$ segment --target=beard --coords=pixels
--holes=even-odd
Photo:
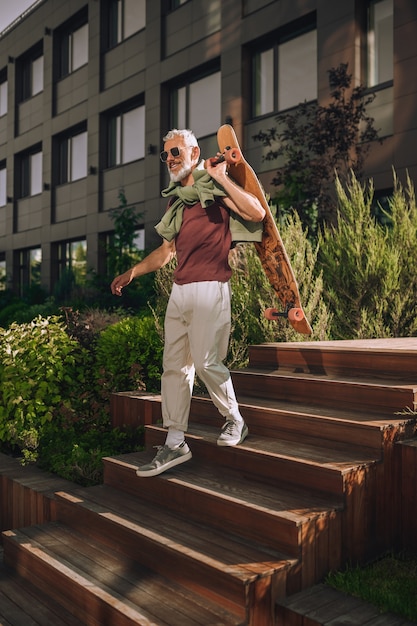
[[[180,169],[174,172],[168,169],[170,181],[175,183],[177,182],[181,182],[182,180],[190,175],[194,168],[194,165],[190,157],[186,156],[183,160],[182,165]]]

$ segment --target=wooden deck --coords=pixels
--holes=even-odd
[[[6,580],[26,587],[52,613],[58,605],[73,623],[95,626],[105,624],[182,625],[314,626],[328,624],[404,625],[408,622],[394,616],[372,614],[373,608],[343,597],[320,584],[327,572],[349,561],[363,562],[389,548],[416,548],[415,473],[417,466],[416,419],[404,410],[417,407],[417,339],[406,339],[252,345],[248,370],[233,373],[237,395],[251,434],[238,448],[219,448],[215,443],[222,422],[208,398],[193,398],[188,439],[194,458],[188,463],[153,479],[138,479],[135,469],[155,454],[151,447],[164,443],[159,396],[130,392],[112,396],[113,425],[145,423],[147,451],[104,460],[104,485],[84,490],[64,483],[26,489],[25,478],[0,467],[0,496]],[[33,622],[12,622],[4,615],[4,625],[23,626]],[[24,504],[29,494],[37,515]],[[363,614],[368,621],[345,621]]]

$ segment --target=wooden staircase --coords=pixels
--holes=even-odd
[[[417,406],[417,339],[383,340],[273,344],[251,347],[249,369],[233,373],[234,385],[250,434],[245,443],[233,449],[215,445],[222,421],[208,398],[194,397],[187,440],[194,455],[191,461],[155,478],[137,478],[135,469],[154,455],[152,447],[164,443],[159,396],[128,392],[112,396],[113,425],[146,424],[146,451],[104,460],[104,485],[56,492],[56,518],[52,522],[3,532],[4,563],[83,625],[232,625],[269,626],[292,623],[287,609],[280,608],[280,601],[321,581],[327,572],[349,561],[363,561],[401,543],[401,466],[398,443],[415,435],[415,416],[397,413]]]

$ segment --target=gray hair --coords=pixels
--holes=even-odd
[[[185,145],[189,147],[198,147],[198,143],[196,138],[194,134],[191,130],[187,129],[171,129],[163,138],[164,143],[177,137],[181,137],[183,140]]]

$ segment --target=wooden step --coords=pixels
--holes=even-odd
[[[265,398],[273,400],[299,402],[316,406],[332,407],[370,411],[376,416],[381,410],[385,416],[387,411],[398,412],[408,408],[412,410],[417,409],[417,384],[403,384],[399,381],[372,379],[356,379],[340,378],[300,373],[282,374],[277,371],[263,370],[250,369],[232,372],[233,380],[237,396],[250,396],[254,398]]]
[[[182,512],[186,503],[188,519],[220,529],[225,529],[258,544],[263,544],[296,558],[302,558],[303,543],[309,533],[316,538],[321,533],[338,532],[340,521],[338,513],[342,507],[342,500],[320,498],[305,490],[291,488],[270,486],[230,468],[206,465],[198,470],[192,460],[152,479],[136,477],[136,469],[151,458],[153,453],[135,453],[104,459],[104,480],[106,485],[157,504],[163,502],[166,507],[178,513]],[[323,553],[321,561],[325,562],[326,558]]]
[[[249,346],[249,363],[251,367],[274,369],[281,371],[291,371],[300,373],[326,375],[340,375],[352,377],[374,377],[393,378],[413,382],[415,378],[414,374],[417,370],[417,338],[393,338],[387,339],[347,340],[331,341],[275,343]]]
[[[87,626],[98,626],[105,623],[120,626],[194,626],[206,624],[221,624],[237,626],[244,623],[242,618],[193,593],[140,565],[131,558],[116,554],[112,547],[94,543],[82,533],[58,523],[50,523],[43,526],[4,532],[5,561],[13,565],[22,577],[32,581],[41,592],[53,595],[58,602]]]
[[[270,617],[272,589],[285,585],[287,572],[293,564],[293,560],[279,552],[244,540],[232,533],[188,520],[186,507],[182,515],[169,512],[163,503],[159,506],[129,496],[106,486],[57,494],[57,511],[59,519],[95,541],[99,541],[157,573],[215,602],[243,618],[249,614],[252,604],[258,612],[266,612]]]
[[[384,439],[384,434],[389,426],[398,427],[408,420],[407,417],[389,414],[376,416],[369,412],[357,411],[327,407],[316,407],[312,405],[264,398],[252,398],[240,395],[238,399],[240,410],[252,434],[288,441],[302,441],[319,447],[346,448],[347,443],[357,447],[359,441],[362,447],[373,451],[379,458]],[[209,397],[194,397],[191,405],[190,422],[210,425],[222,423],[222,419]]]
[[[372,452],[359,446],[346,445],[344,449],[333,449],[306,444],[301,440],[297,442],[283,441],[255,435],[250,432],[243,443],[235,447],[219,447],[216,443],[220,428],[191,423],[186,438],[193,453],[192,461],[196,466],[201,463],[231,468],[274,486],[295,487],[305,489],[317,494],[324,494],[341,499],[345,490],[345,477],[349,477],[358,467],[371,466],[378,462]],[[150,448],[163,444],[166,436],[166,430],[159,426],[146,426],[146,442],[148,450],[155,454]]]
[[[358,598],[334,589],[324,584],[319,584],[280,601],[277,605],[276,618],[276,626],[298,626],[306,624],[310,626],[344,625],[389,626],[411,626],[415,623],[392,613],[382,612],[375,606]]]
[[[377,415],[369,411],[358,411],[328,406],[316,406],[306,403],[264,398],[253,398],[239,394],[238,400],[241,412],[252,433],[268,437],[276,437],[282,440],[299,440],[324,447],[337,448],[340,444],[343,448],[349,443],[355,446],[360,442],[362,447],[374,451],[379,457],[386,431],[391,427],[398,428],[407,423],[409,416],[394,415],[391,411],[382,411]],[[152,395],[139,392],[126,392],[113,395],[112,426],[121,428],[127,424],[136,426],[140,423],[144,424],[161,423],[162,419],[161,408],[161,398],[159,394]],[[203,396],[194,396],[191,403],[190,422],[209,425],[218,424],[220,428],[223,421],[210,398]],[[144,414],[152,414],[153,421],[144,421]],[[126,406],[130,407],[127,413],[123,412]]]
[[[30,581],[19,576],[10,568],[3,565],[3,550],[1,550],[0,559],[0,625],[5,626],[83,626],[83,623],[35,587]]]

